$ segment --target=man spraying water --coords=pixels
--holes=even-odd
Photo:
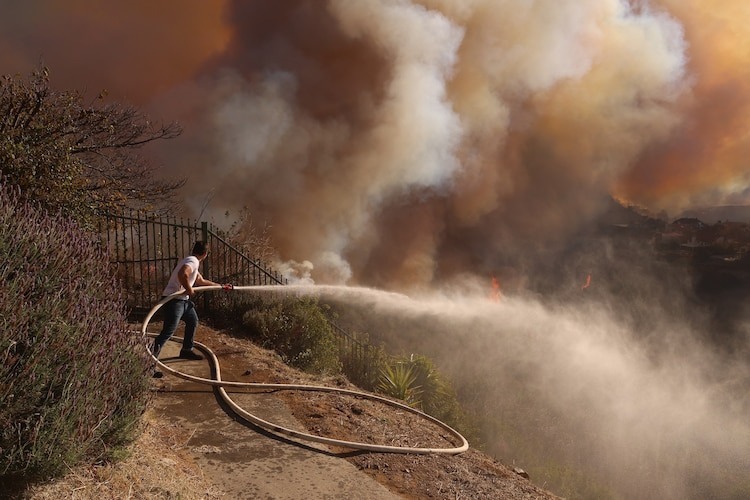
[[[163,305],[164,322],[161,332],[156,338],[152,347],[152,354],[158,359],[162,347],[174,333],[181,319],[185,324],[185,333],[179,357],[188,360],[202,360],[203,356],[193,351],[193,340],[198,324],[198,316],[195,309],[195,305],[191,299],[195,294],[194,286],[221,286],[227,289],[231,289],[233,285],[216,283],[204,278],[199,271],[200,263],[208,256],[208,249],[206,243],[202,241],[196,241],[194,245],[190,256],[185,257],[176,265],[162,294],[162,298],[184,291],[184,294],[176,296]],[[153,376],[160,377],[162,373],[157,371]]]

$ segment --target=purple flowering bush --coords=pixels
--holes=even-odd
[[[0,183],[0,477],[40,478],[53,476],[82,461],[94,462],[111,458],[133,437],[134,428],[148,401],[150,358],[139,333],[126,330],[126,313],[117,282],[110,271],[106,256],[92,237],[71,220],[50,215],[21,200],[16,190]]]

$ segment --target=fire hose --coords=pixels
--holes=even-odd
[[[281,384],[226,381],[221,378],[220,363],[215,354],[206,346],[198,342],[194,342],[195,346],[205,354],[214,375],[212,380],[180,372],[154,358],[159,368],[177,377],[190,381],[215,387],[221,399],[241,418],[270,432],[312,442],[358,450],[381,452],[411,454],[458,454],[468,450],[469,443],[460,433],[438,419],[408,405],[383,397],[369,393],[334,387],[292,384]],[[413,414],[440,427],[453,437],[461,445],[451,448],[437,448],[382,445],[337,439],[311,434],[288,428],[267,421],[247,411],[233,401],[224,387],[275,390],[288,390],[337,393],[378,402]],[[179,292],[161,299],[149,312],[142,323],[141,332],[144,337],[155,337],[156,334],[147,333],[147,327],[154,314],[168,301],[185,293]],[[259,287],[249,286],[212,286],[194,287],[195,292],[223,289],[257,291]],[[176,341],[181,339],[172,337]]]

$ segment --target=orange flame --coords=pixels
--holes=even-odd
[[[493,276],[492,279],[492,291],[490,297],[491,301],[499,302],[502,294],[501,291],[499,282],[495,276]]]
[[[591,283],[591,274],[588,274],[585,282],[582,286],[582,290],[584,290],[590,287]]]

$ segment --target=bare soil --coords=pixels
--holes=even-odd
[[[126,458],[115,463],[74,467],[64,477],[45,484],[36,485],[24,493],[23,497],[39,500],[79,499],[83,500],[96,499],[216,499],[225,497],[218,485],[210,478],[206,477],[194,461],[179,428],[173,423],[158,420],[153,410],[148,410],[143,418],[142,431],[139,437],[128,449]]]
[[[67,498],[94,499],[117,498],[226,498],[220,487],[232,477],[214,477],[201,470],[189,447],[172,423],[155,418],[150,411],[144,417],[144,433],[131,447],[129,458],[115,464],[77,468],[61,480],[33,488],[26,496],[36,499]],[[353,451],[344,448],[332,451],[381,484],[396,496],[409,499],[438,498],[482,498],[505,499],[557,497],[535,485],[512,468],[472,448],[458,455],[420,455]],[[408,412],[379,402],[335,393],[284,391],[279,394],[297,420],[310,433],[344,440],[412,447],[453,447],[459,444],[451,441],[442,428]],[[318,385],[357,389],[343,377],[317,377],[294,370],[282,362],[277,355],[251,342],[201,325],[197,339],[212,349],[220,360],[223,379],[258,382]],[[155,379],[154,385],[157,390],[163,382]]]

